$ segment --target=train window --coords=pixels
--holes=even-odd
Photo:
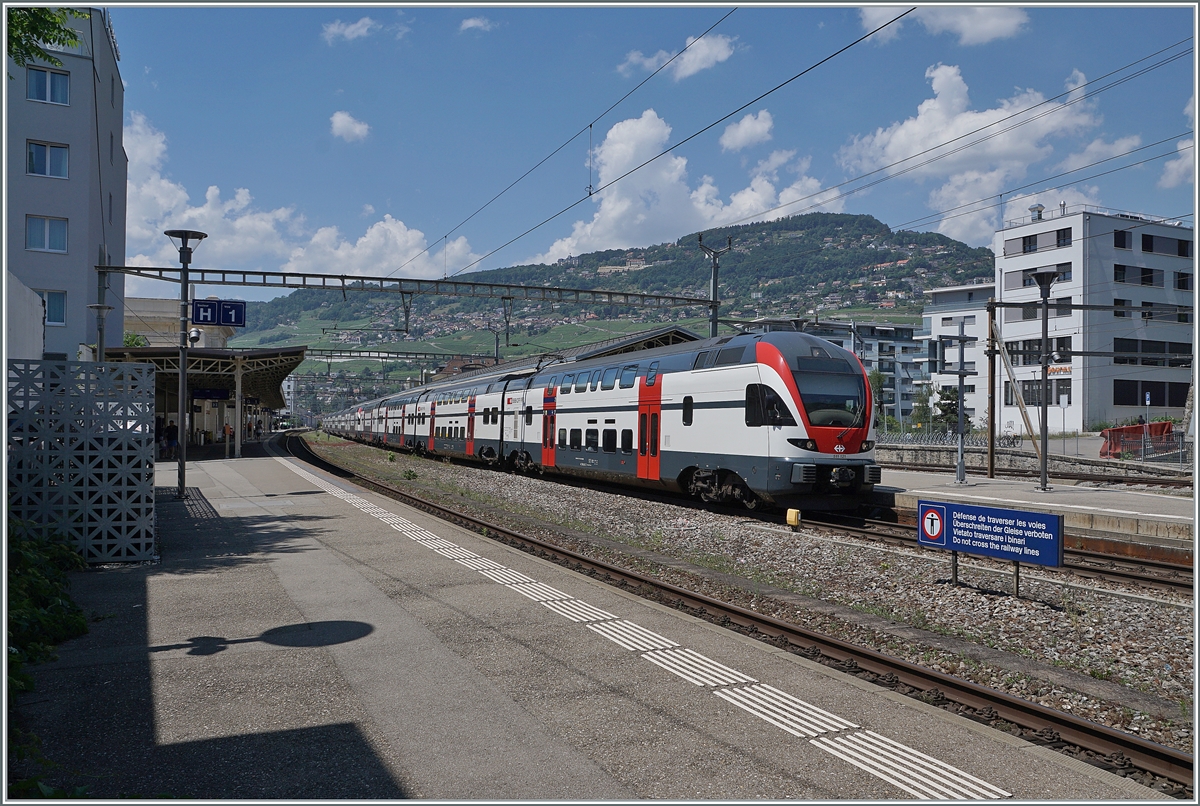
[[[650,416],[650,441],[649,450],[652,457],[658,455],[659,429],[659,415],[653,412]]]
[[[561,427],[558,431],[558,447],[563,448],[567,448],[567,429]]]
[[[620,388],[630,388],[634,386],[636,379],[638,369],[638,365],[626,365],[621,371],[619,384]]]
[[[597,429],[586,429],[585,436],[585,450],[594,452],[598,450],[599,444],[599,433]]]
[[[618,374],[621,370],[616,366],[606,368],[603,372],[601,386],[601,390],[610,390],[615,388]]]
[[[650,364],[647,371],[645,385],[648,386],[653,386],[655,385],[658,372],[659,362],[655,361]]]
[[[623,429],[621,432],[621,449],[622,453],[628,454],[632,453],[633,447],[633,429]]]
[[[643,413],[639,417],[639,432],[640,436],[639,447],[639,454],[643,456],[647,455],[647,441],[648,437],[647,426],[647,415]]]
[[[689,426],[693,425],[694,406],[693,396],[686,396],[683,398],[682,411],[682,421],[684,426]]]
[[[602,437],[602,450],[607,453],[615,453],[617,445],[617,433],[616,429],[604,429]]]
[[[750,384],[746,386],[745,399],[745,425],[748,427],[759,427],[763,425],[763,414],[761,394],[762,385],[758,384]]]
[[[527,406],[525,410],[525,425],[532,425],[533,421],[533,406]]]
[[[570,441],[569,445],[572,450],[580,450],[582,446],[582,429],[570,429]]]
[[[574,391],[578,393],[587,391],[587,387],[589,379],[589,374],[585,372],[578,374]]]
[[[716,358],[715,366],[731,365],[740,363],[745,352],[745,346],[741,346],[720,351]]]
[[[596,391],[599,385],[603,371],[602,369],[598,369],[592,372],[590,387],[590,391]]]
[[[574,380],[574,375],[570,374],[563,377],[562,385],[560,389],[560,394],[567,394],[571,392],[571,386]]]
[[[703,367],[708,355],[708,351],[703,351],[698,353],[694,361],[693,365],[693,369],[698,369]]]
[[[552,376],[547,384],[547,388],[553,393],[556,387],[557,383],[557,376]]]
[[[762,385],[762,398],[764,413],[764,419],[767,425],[780,426],[795,426],[796,422],[782,398],[771,387]]]

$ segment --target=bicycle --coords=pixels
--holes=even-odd
[[[997,446],[1004,448],[1020,448],[1024,437],[1020,434],[1008,433],[1002,433],[997,440]]]

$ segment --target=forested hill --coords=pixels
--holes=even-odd
[[[994,276],[994,256],[989,248],[973,248],[937,233],[895,232],[870,215],[811,213],[769,222],[711,229],[703,233],[704,245],[716,249],[733,248],[720,257],[722,316],[800,316],[811,310],[834,312],[855,307],[877,307],[882,319],[889,312],[919,314],[925,288],[960,284]],[[625,290],[707,297],[712,261],[699,247],[699,233],[691,233],[672,243],[588,253],[551,265],[529,265],[461,275],[457,278],[477,281],[590,289]],[[376,317],[382,303],[393,310],[400,304],[397,295],[329,292],[298,290],[286,296],[248,306],[246,336],[313,317],[338,324]],[[493,300],[418,296],[414,301],[414,318],[449,311],[491,313],[496,306]],[[260,336],[261,344],[286,340],[285,332]]]

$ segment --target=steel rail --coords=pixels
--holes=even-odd
[[[1069,714],[828,636],[658,580],[638,572],[592,558],[451,509],[368,478],[316,455],[299,436],[288,434],[288,452],[306,454],[313,465],[324,466],[364,487],[450,522],[613,584],[637,590],[641,595],[709,617],[719,625],[735,625],[748,634],[803,655],[818,652],[849,673],[867,672],[885,681],[880,685],[906,686],[924,693],[928,699],[944,698],[987,716],[986,721],[1003,720],[1033,732],[1045,744],[1064,742],[1105,757],[1128,759],[1138,768],[1184,786],[1192,787],[1194,756]]]

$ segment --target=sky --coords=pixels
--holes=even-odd
[[[1193,6],[921,6],[864,39],[912,6],[507,7],[503,6],[155,7],[112,7],[124,92],[124,146],[129,159],[127,265],[178,266],[166,229],[199,229],[210,236],[195,252],[194,267],[434,279],[606,249],[642,248],[715,227],[817,211],[872,215],[892,228],[939,232],[974,246],[988,246],[1003,223],[1028,215],[1029,205],[1084,204],[1163,217],[1192,216],[1195,207]],[[129,278],[128,295],[172,297],[172,284]],[[267,300],[281,291],[208,288],[198,293]]]

